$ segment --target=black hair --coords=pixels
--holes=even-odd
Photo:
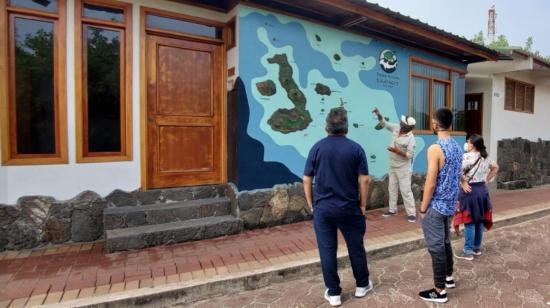
[[[486,150],[486,146],[484,144],[484,140],[480,135],[476,134],[472,134],[469,139],[470,143],[474,146],[474,148],[480,152],[481,157],[485,158],[484,159],[488,157],[488,154]]]
[[[348,123],[347,110],[342,107],[337,107],[331,109],[326,118],[326,129],[329,134],[339,135],[340,134],[348,134]]]
[[[446,108],[439,108],[434,114],[434,119],[438,122],[440,127],[443,129],[449,129],[451,126],[453,119],[453,115],[451,110]]]

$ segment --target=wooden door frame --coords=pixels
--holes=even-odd
[[[147,169],[148,146],[147,142],[148,136],[148,102],[146,50],[147,48],[147,35],[150,34],[172,38],[194,41],[213,44],[218,44],[222,46],[221,59],[221,76],[222,80],[220,117],[221,133],[220,166],[221,178],[221,182],[227,182],[227,57],[225,37],[227,36],[227,30],[225,23],[192,16],[142,6],[140,10],[140,83],[140,162],[141,190],[145,191],[149,188]],[[169,31],[153,31],[146,28],[146,17],[148,13],[153,13],[156,15],[162,16],[216,26],[223,27],[223,35],[222,39],[215,39],[188,34]]]
[[[479,95],[480,99],[480,106],[481,108],[479,109],[481,114],[480,117],[480,135],[484,134],[483,133],[483,126],[484,104],[483,102],[484,94],[483,92],[479,92],[475,93],[466,93],[465,96],[465,105],[467,102],[466,97],[469,95]],[[465,115],[466,113],[466,106],[464,106],[465,108]]]

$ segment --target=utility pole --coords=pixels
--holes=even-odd
[[[492,5],[488,11],[488,43],[492,43],[495,42],[496,24],[495,19],[496,21],[496,10],[494,5]]]

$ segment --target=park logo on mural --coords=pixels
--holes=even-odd
[[[380,66],[384,72],[389,73],[393,73],[396,69],[398,61],[396,53],[393,51],[388,49],[384,49],[380,54],[379,62]]]

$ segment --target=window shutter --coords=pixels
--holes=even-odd
[[[515,110],[519,111],[523,111],[524,110],[525,96],[525,86],[521,84],[516,83],[515,92],[516,90],[515,105]]]
[[[505,109],[508,110],[514,110],[515,104],[515,85],[514,81],[506,80],[505,93]]]
[[[534,88],[530,86],[527,86],[526,88],[525,101],[525,110],[523,111],[530,112],[534,112]]]

